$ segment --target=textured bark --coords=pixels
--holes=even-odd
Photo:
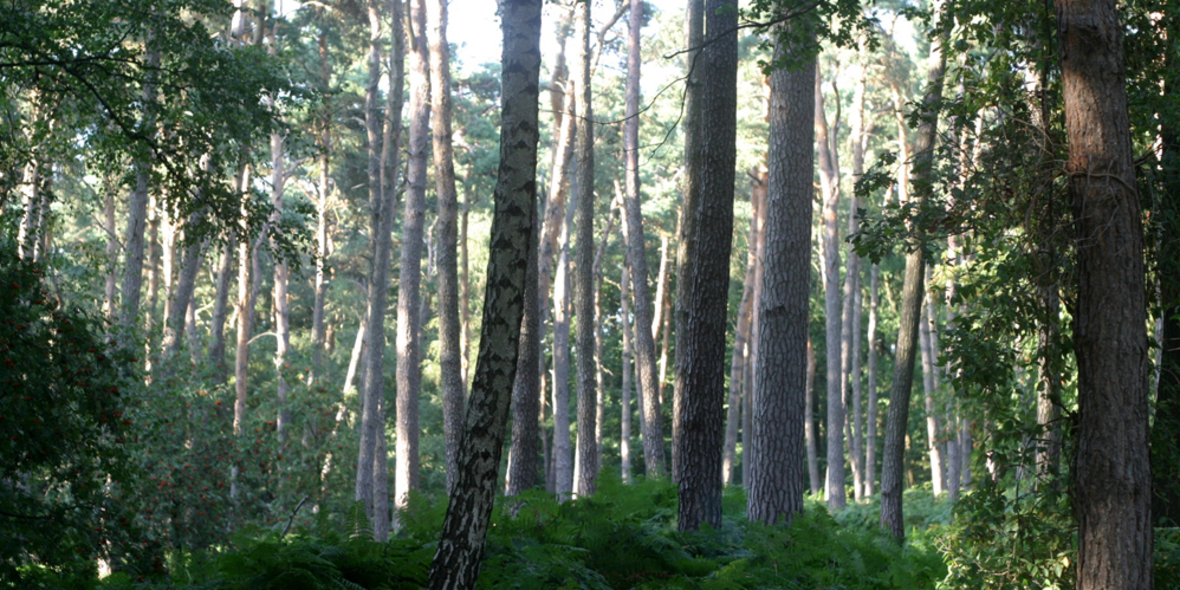
[[[1074,345],[1078,368],[1078,414],[1074,504],[1079,527],[1078,590],[1152,589],[1153,531],[1151,520],[1151,476],[1148,457],[1148,349],[1141,218],[1130,135],[1120,22],[1115,2],[1108,0],[1057,0],[1056,6],[1069,159],[1066,165],[1075,226],[1079,282],[1075,315]]]
[[[433,140],[433,167],[435,172],[438,212],[436,231],[439,242],[437,251],[439,323],[440,384],[444,413],[444,431],[446,440],[448,487],[454,484],[466,385],[463,377],[461,332],[459,304],[457,226],[458,220],[458,203],[454,172],[451,119],[450,66],[449,49],[445,32],[447,14],[445,0],[431,0],[427,5],[427,15],[430,52],[431,105]]]
[[[920,317],[919,334],[923,380],[926,431],[927,437],[926,446],[931,468],[931,480],[934,497],[940,496],[944,492],[946,478],[943,468],[943,453],[939,440],[940,426],[934,398],[937,385],[934,366],[933,349],[931,339],[931,323],[927,312]],[[924,310],[929,310],[931,303],[928,294],[923,304]],[[925,280],[929,282],[929,271],[928,266]]]
[[[590,40],[592,27],[590,2],[582,2],[578,4],[577,33],[580,43],[578,55],[578,72],[574,85],[576,89],[577,137],[576,153],[577,161],[576,267],[575,312],[577,316],[576,336],[577,344],[577,461],[575,493],[580,496],[590,496],[595,492],[598,470],[595,437],[596,403],[596,371],[594,355],[594,315],[593,262],[595,247],[593,223],[594,205],[594,145],[591,96],[591,59]]]
[[[503,439],[515,373],[527,274],[528,249],[532,243],[536,192],[537,108],[540,56],[541,0],[505,0],[501,5],[504,37],[502,79],[501,154],[496,193],[482,333],[463,443],[461,447],[459,478],[452,491],[437,553],[432,564],[427,587],[432,590],[475,588],[492,508]]]
[[[918,333],[925,278],[925,266],[922,250],[926,235],[919,226],[911,228],[911,243],[907,244],[909,251],[905,258],[905,270],[897,340],[895,349],[893,382],[886,424],[882,466],[880,524],[898,538],[905,537],[902,498],[906,431],[913,377],[913,368],[918,346]],[[920,208],[932,190],[930,175],[937,129],[937,108],[941,99],[946,58],[941,48],[947,36],[944,30],[931,46],[931,64],[927,74],[926,88],[921,111],[921,123],[917,131],[912,178],[914,197]],[[935,20],[942,15],[942,3],[935,3]]]
[[[561,229],[560,245],[561,250],[557,264],[553,301],[554,314],[553,321],[553,367],[552,400],[554,429],[552,450],[555,491],[560,498],[566,498],[573,490],[574,469],[570,428],[569,405],[569,344],[570,280],[569,275],[570,235],[577,203],[576,193],[569,199],[565,219]]]
[[[698,194],[692,207],[685,212],[686,218],[692,218],[687,236],[692,269],[679,273],[687,296],[682,305],[677,336],[676,398],[680,400],[678,420],[681,426],[673,458],[681,465],[677,481],[680,498],[678,520],[679,530],[697,530],[704,523],[720,527],[722,486],[721,465],[724,429],[726,318],[732,237],[735,170],[737,41],[737,6],[732,0],[708,0],[704,9],[707,15],[706,44],[700,53],[705,83],[701,93],[700,134],[697,147],[685,156],[698,158]]]
[[[409,492],[419,488],[419,401],[422,372],[421,363],[421,263],[424,239],[425,208],[423,168],[425,123],[421,114],[426,100],[420,68],[422,58],[416,49],[410,53],[413,70],[409,106],[411,115],[409,167],[414,171],[407,176],[414,179],[407,183],[402,220],[395,344],[396,348],[396,407],[395,482],[394,505],[397,511],[405,508]],[[410,36],[410,47],[417,48],[423,47],[424,32],[421,26],[421,1],[410,0],[411,14],[415,20],[413,30],[402,32],[402,2],[394,1],[395,19],[391,35],[393,58],[398,78],[404,78],[405,36]],[[398,79],[395,84],[398,89],[404,86],[404,80]]]
[[[863,399],[860,375],[861,369],[861,273],[860,258],[850,246],[847,257],[843,297],[843,310],[841,344],[843,369],[842,381],[846,389],[845,397],[850,403],[847,422],[851,422],[851,436],[848,441],[849,460],[853,473],[853,497],[858,503],[864,496],[864,479],[865,471],[862,451],[864,442]],[[862,204],[855,190],[855,184],[863,177],[865,129],[864,110],[867,72],[862,62],[854,93],[850,127],[851,156],[851,173],[854,189],[850,199],[848,222],[848,235],[855,235],[859,230],[859,212]]]
[[[839,273],[839,242],[837,212],[840,196],[838,163],[832,147],[824,106],[822,79],[817,73],[814,85],[815,123],[822,196],[822,275],[825,298],[827,410],[827,475],[825,489],[828,507],[835,509],[846,506],[844,451],[844,434],[845,412],[843,393],[841,336],[842,324]]]
[[[126,339],[130,335],[139,313],[144,261],[144,234],[150,185],[152,164],[150,155],[145,154],[136,158],[133,164],[135,171],[135,186],[130,195],[124,242],[125,263],[120,293],[121,301],[119,324]],[[145,68],[148,73],[142,92],[143,103],[148,106],[141,127],[154,138],[155,118],[151,107],[158,98],[154,71],[159,63],[159,53],[153,49],[153,33],[149,32],[145,57]],[[129,346],[131,342],[124,342],[123,346]]]
[[[814,381],[816,369],[816,362],[814,348],[809,335],[807,343],[807,356],[806,395],[804,415],[805,423],[805,439],[810,488],[810,493],[814,495],[821,493],[823,485],[818,466],[817,437],[815,430],[814,407]]]
[[[395,149],[382,149],[384,120],[378,101],[383,49],[383,37],[379,0],[368,0],[369,33],[368,80],[365,103],[365,120],[368,160],[368,189],[370,201],[371,261],[367,299],[368,314],[365,332],[365,346],[367,357],[362,385],[361,437],[359,446],[355,498],[363,504],[372,523],[374,540],[385,541],[389,534],[387,458],[385,437],[384,380],[385,319],[386,314],[392,239],[393,212],[396,194],[387,185],[383,172],[387,167],[385,159],[396,153]],[[400,122],[400,112],[388,114]],[[396,146],[397,137],[389,137],[393,141]]]
[[[18,255],[21,259],[35,261],[39,258],[38,237],[41,232],[41,227],[45,209],[43,205],[44,197],[42,189],[42,163],[39,156],[35,155],[32,160],[24,166],[20,183],[22,198],[22,209],[23,213],[19,227],[17,243]],[[38,116],[41,112],[38,107],[34,116]]]
[[[236,233],[231,230],[226,235],[222,250],[220,262],[217,269],[214,299],[210,325],[210,333],[209,360],[213,366],[215,383],[224,384],[227,380],[227,372],[224,364],[225,358],[225,336],[224,331],[226,320],[236,238]]]
[[[512,401],[512,433],[506,480],[506,495],[511,496],[517,495],[538,485],[538,465],[541,441],[540,422],[541,399],[544,395],[538,370],[541,345],[539,314],[539,294],[536,289],[526,288],[516,373],[513,386]],[[533,233],[529,244],[525,286],[533,286],[537,284],[538,263],[539,215],[534,215]]]
[[[686,72],[684,103],[684,162],[681,205],[678,226],[675,310],[675,328],[677,340],[674,363],[676,375],[673,394],[671,472],[673,481],[679,482],[681,478],[680,457],[685,402],[679,369],[688,363],[687,346],[679,346],[682,336],[688,333],[688,326],[691,319],[690,297],[692,290],[690,277],[695,277],[697,212],[701,198],[701,170],[703,161],[700,149],[702,138],[702,102],[705,79],[709,73],[701,48],[705,39],[705,0],[688,0],[686,18]]]
[[[632,327],[630,319],[631,313],[629,301],[630,280],[630,268],[629,261],[625,261],[621,271],[620,286],[621,321],[622,343],[621,394],[621,419],[620,423],[621,433],[620,440],[621,474],[622,481],[626,484],[631,483],[632,471],[631,446],[632,412],[631,406],[632,390],[632,383],[631,378],[633,370],[632,359]]]
[[[805,412],[808,348],[812,184],[815,138],[813,81],[816,75],[815,60],[811,60],[799,70],[776,69],[770,77],[767,216],[760,309],[759,352],[755,367],[756,376],[753,400],[752,477],[748,482],[748,518],[770,524],[789,521],[803,509],[804,477],[804,429],[809,417]],[[776,44],[775,59],[783,59],[792,50],[780,39]]]
[[[624,136],[625,172],[625,219],[623,225],[628,257],[631,269],[636,329],[634,341],[639,387],[641,391],[642,435],[646,474],[650,478],[659,477],[663,472],[663,432],[658,388],[656,350],[654,331],[644,328],[658,325],[653,322],[653,300],[648,284],[648,274],[639,175],[639,115],[641,52],[640,30],[643,20],[643,2],[636,1],[630,4],[627,50],[627,79],[626,84]]]
[[[878,264],[872,264],[870,271],[870,282],[869,286],[870,298],[867,339],[867,401],[865,415],[866,424],[864,441],[865,459],[865,471],[863,497],[871,497],[875,492],[878,401],[877,364],[878,345],[877,340],[880,270]]]
[[[329,252],[327,211],[331,182],[329,165],[332,148],[331,126],[332,114],[331,93],[322,93],[324,103],[321,107],[318,138],[319,143],[317,197],[315,269],[312,332],[312,353],[313,377],[322,369],[325,344],[325,302],[327,287],[327,266],[326,262]],[[318,49],[321,65],[321,83],[323,88],[330,88],[332,77],[331,61],[328,56],[326,31],[321,30]]]

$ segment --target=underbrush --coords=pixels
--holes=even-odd
[[[876,528],[842,524],[813,502],[788,527],[769,527],[745,521],[745,497],[739,489],[726,492],[722,527],[690,533],[676,531],[676,488],[664,481],[643,481],[626,487],[613,477],[603,477],[596,496],[559,503],[548,494],[538,491],[499,501],[494,516],[478,587],[486,589],[525,589],[644,590],[689,588],[706,590],[835,588],[850,589],[931,589],[947,574],[940,554],[929,543],[900,545]],[[257,531],[235,537],[226,546],[175,559],[170,578],[139,582],[115,573],[100,584],[107,589],[158,587],[219,590],[256,589],[412,589],[424,585],[445,510],[444,499],[416,495],[400,519],[401,531],[389,543],[373,543],[364,532],[368,527],[360,511],[354,509],[343,532],[333,529],[326,518],[312,528],[284,535],[277,531]]]

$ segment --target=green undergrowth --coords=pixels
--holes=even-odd
[[[676,489],[666,481],[644,481],[624,486],[615,477],[603,476],[596,496],[558,503],[548,493],[532,492],[497,502],[478,588],[487,589],[549,589],[617,590],[692,589],[932,589],[947,573],[940,554],[930,543],[899,544],[875,528],[840,522],[812,501],[790,526],[765,526],[745,520],[745,496],[738,488],[725,492],[723,526],[690,533],[676,531]],[[445,500],[416,495],[400,518],[400,531],[389,543],[373,543],[364,532],[369,527],[359,509],[351,511],[344,532],[325,518],[315,527],[282,535],[280,531],[256,531],[235,537],[225,546],[176,559],[168,578],[138,581],[115,573],[100,584],[107,589],[158,587],[221,590],[254,589],[409,589],[423,586],[445,510]]]

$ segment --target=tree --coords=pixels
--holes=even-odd
[[[925,234],[922,227],[915,225],[912,229],[905,261],[905,270],[894,366],[893,382],[887,418],[882,462],[880,524],[901,539],[905,534],[902,501],[905,439],[913,378],[913,369],[918,347],[918,335],[925,280]],[[941,100],[946,58],[943,48],[947,34],[942,21],[942,3],[937,3],[931,23],[937,28],[931,49],[930,67],[927,73],[925,94],[921,107],[921,123],[917,132],[912,177],[915,205],[919,212],[934,188],[931,173],[937,129],[938,106]]]
[[[378,102],[383,42],[379,0],[369,0],[367,12],[370,28],[369,74],[365,102],[371,237],[370,252],[372,257],[367,303],[369,313],[366,319],[365,340],[368,356],[365,372],[361,424],[361,433],[356,482],[356,500],[362,502],[374,527],[373,533],[375,540],[384,541],[389,535],[387,457],[385,451],[384,372],[385,319],[392,240],[392,228],[395,193],[383,180],[383,169],[390,168],[384,158],[396,157],[397,149],[381,150],[383,121]],[[400,101],[393,101],[395,112],[385,115],[392,121],[400,121]],[[397,134],[390,138],[396,146]]]
[[[503,438],[514,381],[529,256],[535,217],[541,12],[540,0],[506,0],[502,5],[503,54],[500,164],[495,194],[495,206],[480,347],[460,454],[458,479],[450,492],[450,499],[437,552],[431,566],[427,587],[431,590],[468,589],[475,587],[491,513]]]
[[[745,480],[749,490],[747,513],[750,519],[770,524],[790,521],[794,514],[801,512],[804,486],[804,421],[811,417],[804,414],[807,374],[810,279],[811,213],[816,104],[814,100],[815,60],[808,57],[816,40],[810,23],[804,21],[776,30],[775,65],[780,66],[770,74],[771,94],[769,107],[770,133],[768,144],[768,188],[759,336],[760,340],[753,401],[752,476]]]
[[[708,0],[706,7],[705,43],[699,54],[704,85],[701,92],[699,142],[694,151],[686,150],[685,158],[696,158],[699,196],[686,200],[685,219],[693,219],[686,236],[693,261],[691,270],[678,272],[686,297],[681,306],[677,335],[676,398],[680,400],[677,417],[680,428],[674,444],[677,451],[674,456],[680,467],[677,482],[680,499],[678,521],[680,530],[697,530],[704,522],[718,528],[721,520],[721,470],[724,422],[724,358],[729,267],[732,238],[735,167],[737,48],[737,6],[729,0]]]
[[[577,191],[576,295],[577,385],[577,429],[575,493],[580,496],[592,495],[596,486],[598,470],[595,438],[596,406],[595,329],[593,263],[595,248],[593,223],[594,205],[594,146],[591,80],[591,9],[589,1],[578,4],[577,34],[580,44],[577,63],[578,69],[574,84],[578,94],[576,102],[577,126],[577,178],[575,184]]]
[[[448,470],[448,486],[454,483],[454,459],[457,455],[466,385],[463,375],[461,332],[459,309],[457,222],[458,207],[451,136],[452,101],[450,83],[450,57],[446,34],[447,12],[445,0],[432,0],[427,7],[427,16],[430,48],[431,108],[433,139],[433,151],[438,208],[437,233],[438,297],[440,365],[440,383],[444,409],[444,429],[447,442]]]
[[[1104,0],[1059,0],[1056,5],[1069,160],[1066,164],[1075,225],[1078,263],[1078,285],[1073,344],[1077,358],[1079,410],[1075,464],[1075,510],[1079,526],[1078,589],[1151,589],[1153,536],[1148,451],[1148,404],[1146,310],[1141,216],[1132,154],[1122,44],[1122,29],[1115,3]]]
[[[653,303],[647,279],[648,275],[639,178],[639,121],[641,46],[640,33],[643,21],[643,1],[630,2],[628,21],[627,66],[624,135],[625,176],[624,219],[622,226],[629,264],[635,316],[634,344],[643,418],[641,425],[646,475],[651,479],[663,474],[663,430],[656,370],[656,352],[654,334],[643,328],[653,324]]]

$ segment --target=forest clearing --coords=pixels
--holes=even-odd
[[[1180,588],[1180,101],[1180,16],[1168,2],[937,0],[497,0],[454,0],[11,0],[0,25],[0,589],[741,589],[774,588],[1134,590]]]

